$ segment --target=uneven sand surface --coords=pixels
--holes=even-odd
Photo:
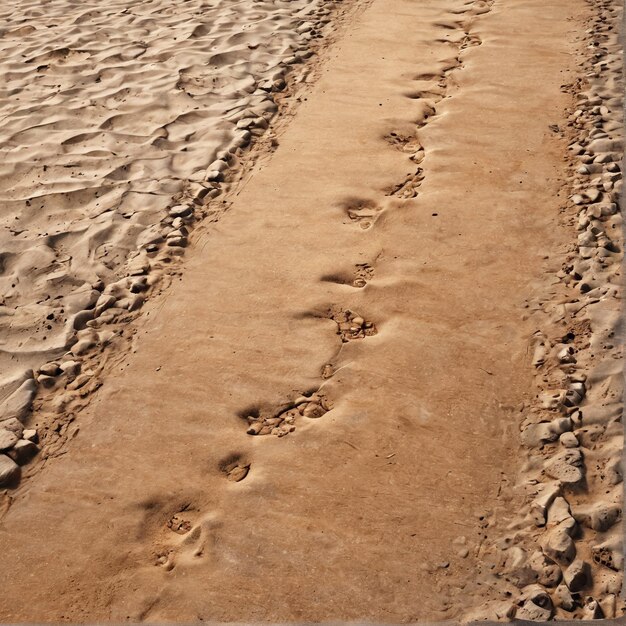
[[[536,396],[537,320],[526,304],[545,292],[576,239],[562,215],[572,183],[564,129],[579,73],[579,37],[588,27],[593,7],[582,0],[433,1],[373,0],[328,53],[320,74],[289,123],[278,127],[276,150],[260,159],[225,211],[208,202],[208,218],[192,234],[180,281],[146,302],[131,334],[120,335],[111,350],[88,353],[85,363],[102,372],[104,385],[84,410],[56,417],[60,443],[10,497],[0,527],[1,621],[277,621],[370,620],[393,622],[511,616],[511,605],[526,613],[544,596],[520,596],[499,579],[496,544],[527,499],[517,485],[525,458],[519,453],[520,430]],[[44,432],[57,389],[38,403],[31,424]],[[568,614],[588,618],[583,600]],[[622,391],[610,390],[617,405]]]
[[[194,0],[174,4],[168,0],[85,2],[22,0],[0,6],[0,155],[0,398],[13,389],[24,371],[61,356],[76,340],[76,331],[83,328],[103,289],[123,276],[123,269],[146,261],[136,257],[138,246],[164,241],[166,225],[160,224],[170,206],[214,193],[216,174],[211,166],[222,152],[248,141],[257,126],[265,127],[276,107],[269,92],[281,89],[287,64],[301,63],[329,11],[322,2],[267,0],[253,2]],[[170,255],[185,244],[168,237]],[[133,296],[117,308],[135,307]]]

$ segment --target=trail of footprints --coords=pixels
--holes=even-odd
[[[333,402],[323,390],[324,382],[334,376],[335,368],[334,363],[326,363],[320,371],[321,384],[316,388],[309,390],[272,410],[253,408],[244,409],[238,416],[246,423],[246,435],[256,437],[272,435],[281,438],[295,432],[298,424],[304,420],[318,420],[333,409]],[[459,55],[465,48],[481,44],[480,38],[469,32],[469,19],[448,24],[441,24],[442,28],[460,31],[461,36],[456,44],[458,52],[452,60],[445,62],[440,75],[420,75],[414,79],[421,83],[428,80],[427,88],[405,94],[420,103],[420,113],[415,122],[416,131],[425,126],[436,113],[435,105],[445,97],[450,73],[463,65]],[[212,523],[204,521],[194,524],[195,512],[184,508],[168,520],[167,527],[170,532],[185,537],[181,543],[156,555],[156,563],[168,570],[174,568],[178,552],[182,549],[196,558],[204,554]],[[424,169],[420,166],[426,155],[416,133],[408,135],[392,130],[384,137],[387,142],[407,155],[409,162],[416,167],[405,179],[385,191],[384,195],[408,200],[415,198],[424,178]],[[342,345],[376,335],[378,331],[375,322],[357,312],[335,305],[328,308],[324,316],[336,324],[335,331]],[[356,224],[362,231],[371,229],[384,212],[383,208],[371,200],[358,199],[345,202],[344,212],[349,224]],[[353,271],[320,277],[322,281],[351,286],[356,289],[363,289],[374,277],[374,263],[354,264]],[[228,481],[238,483],[245,480],[251,473],[253,463],[240,455],[234,453],[219,463],[219,469]],[[458,12],[468,14],[469,18],[489,10],[493,1],[478,0],[467,4]]]

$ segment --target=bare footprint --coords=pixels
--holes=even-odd
[[[255,436],[270,435],[281,437],[295,431],[297,421],[301,418],[317,419],[325,415],[333,406],[325,395],[318,391],[301,395],[286,407],[266,415],[258,413],[244,416],[248,424],[247,434]]]
[[[382,208],[368,201],[360,201],[346,208],[346,213],[350,220],[359,224],[361,229],[366,230],[372,227],[379,217],[383,210]]]
[[[234,454],[229,455],[219,463],[219,468],[229,481],[234,482],[239,482],[245,479],[249,474],[251,463],[243,458],[241,454],[234,453]]]
[[[371,265],[367,263],[356,264],[352,273],[347,272],[343,273],[325,275],[320,279],[324,282],[330,282],[338,284],[349,285],[358,288],[362,288],[366,286],[368,280],[369,280],[373,277],[374,271]]]
[[[408,174],[404,181],[387,189],[385,193],[386,196],[392,196],[404,199],[408,199],[415,198],[418,194],[418,190],[424,178],[424,171],[422,168],[418,168],[414,174]]]
[[[354,340],[360,339],[377,334],[377,329],[373,322],[367,320],[351,310],[333,309],[328,310],[328,317],[334,321],[337,325],[337,333],[341,338],[344,343]]]

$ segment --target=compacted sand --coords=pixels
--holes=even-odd
[[[72,10],[59,0],[45,10],[22,1],[0,38],[8,80],[2,91],[3,245],[2,251],[4,400],[0,412],[5,479],[0,526],[1,621],[425,621],[486,619],[614,618],[622,615],[622,369],[620,319],[622,96],[619,4],[613,0],[378,0],[346,2],[187,2],[175,7],[162,0],[124,10],[114,1]],[[39,325],[50,314],[55,322],[43,340]]]

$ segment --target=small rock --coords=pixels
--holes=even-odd
[[[0,428],[0,451],[4,451],[10,449],[18,442],[19,438],[13,431],[4,428]]]
[[[244,479],[248,475],[250,466],[249,465],[241,466],[237,465],[237,466],[228,471],[227,476],[228,480],[234,482],[238,482]]]
[[[541,540],[541,545],[544,552],[548,557],[559,563],[570,563],[576,555],[576,547],[569,533],[570,529],[565,525],[559,525],[549,530],[548,530]]]
[[[37,389],[37,385],[32,377],[32,372],[30,372],[31,377],[24,381],[17,390],[12,393],[6,400],[0,404],[0,422],[10,418],[14,418],[20,421],[24,419],[30,410],[31,405]]]
[[[565,583],[571,592],[576,592],[580,591],[590,583],[590,568],[588,563],[582,560],[578,559],[573,561],[565,571],[563,575]]]
[[[38,442],[38,434],[36,429],[27,429],[23,431],[22,436],[23,439],[36,443]]]
[[[69,360],[70,361],[65,361],[61,363],[59,367],[60,367],[61,371],[69,377],[74,377],[80,373],[81,368],[81,364],[77,361]]]
[[[575,607],[575,603],[573,598],[569,590],[565,584],[560,584],[556,589],[553,596],[555,600],[557,605],[567,611],[572,611]]]
[[[94,340],[88,339],[82,339],[77,342],[70,350],[71,353],[76,356],[80,356],[86,353],[90,350],[96,345]]]
[[[606,531],[616,523],[620,516],[621,510],[619,506],[600,502],[590,507],[583,507],[577,508],[574,512],[574,517],[578,522],[591,529],[602,532]]]
[[[41,385],[46,388],[50,388],[54,386],[56,382],[56,381],[55,377],[51,376],[43,375],[41,375],[37,377],[37,382]]]
[[[23,465],[27,463],[38,453],[39,449],[37,445],[31,441],[23,439],[18,441],[12,449],[8,451],[7,455],[19,465]]]
[[[23,426],[21,422],[15,418],[10,418],[1,422],[0,423],[0,429],[8,430],[16,434],[17,438],[21,438],[24,430]]]
[[[49,376],[55,376],[60,375],[61,371],[58,363],[54,362],[44,364],[39,370],[39,373]]]
[[[21,471],[19,466],[11,459],[5,455],[0,454],[0,487],[7,485],[15,481],[19,478]]]
[[[594,620],[601,619],[605,618],[602,609],[602,608],[598,602],[594,598],[589,598],[585,604],[583,608],[583,619]]]
[[[559,438],[560,443],[566,448],[574,448],[579,446],[579,442],[574,433],[570,432],[564,432]]]
[[[188,205],[177,205],[171,208],[170,208],[168,212],[170,216],[175,218],[178,217],[184,218],[190,216],[193,212],[193,207]]]
[[[584,461],[582,453],[579,448],[572,448],[560,453],[545,465],[545,473],[549,476],[562,482],[568,484],[575,484],[581,481],[584,476]]]

